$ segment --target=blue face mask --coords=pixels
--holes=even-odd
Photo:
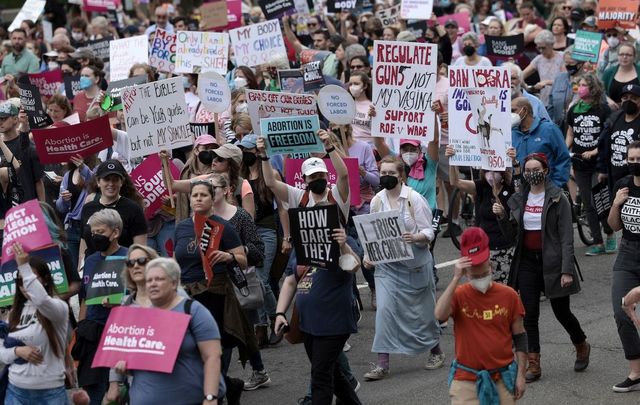
[[[95,84],[94,83],[90,78],[85,76],[82,76],[80,77],[79,86],[81,90],[85,90],[93,86]]]

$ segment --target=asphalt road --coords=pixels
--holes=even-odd
[[[572,297],[572,309],[582,325],[592,346],[590,365],[584,373],[576,373],[572,370],[576,352],[567,334],[554,317],[548,302],[542,302],[540,323],[542,355],[542,379],[529,385],[521,404],[587,405],[594,404],[640,404],[640,392],[622,394],[612,392],[611,386],[625,379],[628,371],[614,321],[610,296],[611,272],[616,255],[606,255],[595,257],[584,257],[586,249],[575,234],[576,254],[585,279],[581,293]],[[376,357],[371,351],[374,329],[375,313],[369,308],[369,293],[366,287],[361,290],[365,307],[358,334],[352,336],[349,342],[352,347],[348,354],[349,361],[356,377],[361,381],[362,386],[358,394],[363,404],[448,404],[447,376],[454,349],[452,325],[444,329],[441,344],[447,358],[445,367],[434,371],[423,370],[427,355],[416,357],[392,355],[390,365],[391,375],[386,379],[374,382],[365,382],[362,377]],[[272,381],[269,387],[250,392],[245,392],[242,397],[242,404],[263,404],[276,405],[295,404],[306,392],[310,376],[310,366],[302,345],[291,345],[285,342],[273,348],[265,349],[262,353],[264,362]],[[458,258],[459,254],[449,239],[438,239],[435,250],[436,263],[441,263]],[[251,373],[250,366],[243,370],[235,360],[229,375],[248,379]],[[452,267],[440,270],[439,292],[443,290],[451,279]],[[365,282],[359,273],[359,282]]]

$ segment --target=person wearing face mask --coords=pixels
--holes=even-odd
[[[434,238],[431,208],[423,197],[406,184],[404,162],[394,156],[388,156],[382,159],[380,167],[380,183],[383,189],[372,199],[371,206],[371,213],[399,210],[405,231],[402,235],[402,240],[413,253],[413,259],[390,263],[372,264],[365,252],[363,263],[366,268],[375,268],[376,297],[377,301],[375,336],[371,350],[378,355],[376,365],[364,375],[366,381],[374,381],[386,378],[389,374],[389,354],[416,355],[429,352],[424,368],[428,370],[438,369],[444,365],[445,356],[440,347],[440,331],[434,315],[435,301],[435,282],[433,272],[433,258],[429,249],[429,244]]]
[[[576,94],[574,84],[577,76],[582,73],[584,63],[574,60],[571,56],[574,46],[570,46],[563,54],[565,70],[556,75],[551,88],[547,105],[547,110],[552,120],[561,130],[566,131],[566,123],[565,121],[569,107],[573,103],[576,98]]]
[[[99,85],[105,73],[100,69],[93,65],[82,68],[80,74],[81,74],[79,86],[81,90],[74,98],[73,103],[74,111],[78,113],[80,121],[83,122],[87,120],[87,111],[93,107],[99,105],[99,99],[102,94]]]
[[[372,104],[371,97],[371,81],[368,75],[362,72],[357,71],[351,73],[348,84],[348,89],[350,93],[354,98],[355,102],[355,115],[352,123],[353,137],[357,140],[371,141],[371,117],[369,113]]]
[[[455,61],[454,66],[463,66],[470,67],[474,66],[479,67],[491,67],[493,66],[490,60],[484,56],[480,56],[477,52],[479,45],[478,35],[472,32],[468,32],[461,37],[462,51],[464,56],[459,58]]]
[[[508,216],[503,205],[497,201],[493,206],[493,211],[497,216],[500,227],[506,238],[516,242],[516,248],[509,276],[508,284],[519,292],[526,311],[524,318],[524,323],[528,339],[528,365],[525,377],[527,382],[537,381],[542,375],[540,359],[541,355],[539,324],[541,291],[549,299],[554,315],[569,335],[576,349],[575,372],[585,371],[589,363],[590,347],[580,323],[570,309],[570,296],[581,290],[574,263],[573,230],[571,206],[563,191],[553,183],[549,177],[550,163],[544,153],[533,153],[524,158],[524,187],[509,199],[510,214]]]
[[[605,39],[608,46],[604,51],[598,61],[598,73],[602,75],[607,69],[614,65],[618,64],[618,51],[620,44],[624,43],[627,32],[623,29],[619,27],[614,27],[606,30],[604,34]]]
[[[453,404],[479,403],[484,405],[495,404],[513,404],[522,397],[526,390],[525,371],[528,350],[527,343],[527,335],[523,323],[525,311],[521,300],[517,293],[511,288],[492,281],[490,255],[489,238],[481,227],[470,227],[463,232],[460,239],[461,249],[461,259],[456,263],[452,280],[437,302],[434,315],[442,323],[447,322],[450,317],[454,320],[455,359],[452,363],[449,378],[449,393]],[[496,310],[488,317],[486,308],[500,308],[505,316],[500,316]],[[470,282],[459,285],[464,277]],[[488,371],[492,373],[489,377],[481,375]],[[481,316],[468,316],[477,313]]]
[[[402,139],[400,142],[400,157],[405,165],[405,173],[407,173],[407,185],[420,194],[426,199],[430,207],[436,207],[436,177],[439,155],[438,157],[439,150],[438,143],[434,141],[429,143],[427,149],[427,153],[424,153],[422,145],[419,140],[411,139]]]
[[[637,50],[633,44],[627,43],[622,43],[618,48],[617,54],[618,62],[616,65],[610,67],[602,73],[602,78],[607,94],[612,100],[620,105],[625,87],[630,84],[636,85],[640,85],[640,66],[636,65]]]

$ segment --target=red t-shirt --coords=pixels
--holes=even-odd
[[[87,97],[84,91],[81,91],[74,97],[73,102],[74,112],[78,112],[80,121],[85,123],[86,119],[86,115],[89,106],[94,99]],[[100,105],[98,104],[94,104],[94,107]]]
[[[501,368],[510,364],[514,358],[512,347],[512,325],[517,314],[523,318],[525,311],[519,296],[512,288],[494,282],[485,294],[475,290],[469,283],[456,288],[452,302],[452,317],[454,321],[455,355],[458,362],[468,367],[478,370],[488,370]],[[458,380],[475,381],[477,376],[472,373],[457,369],[454,379]],[[494,375],[495,380],[500,376]]]

